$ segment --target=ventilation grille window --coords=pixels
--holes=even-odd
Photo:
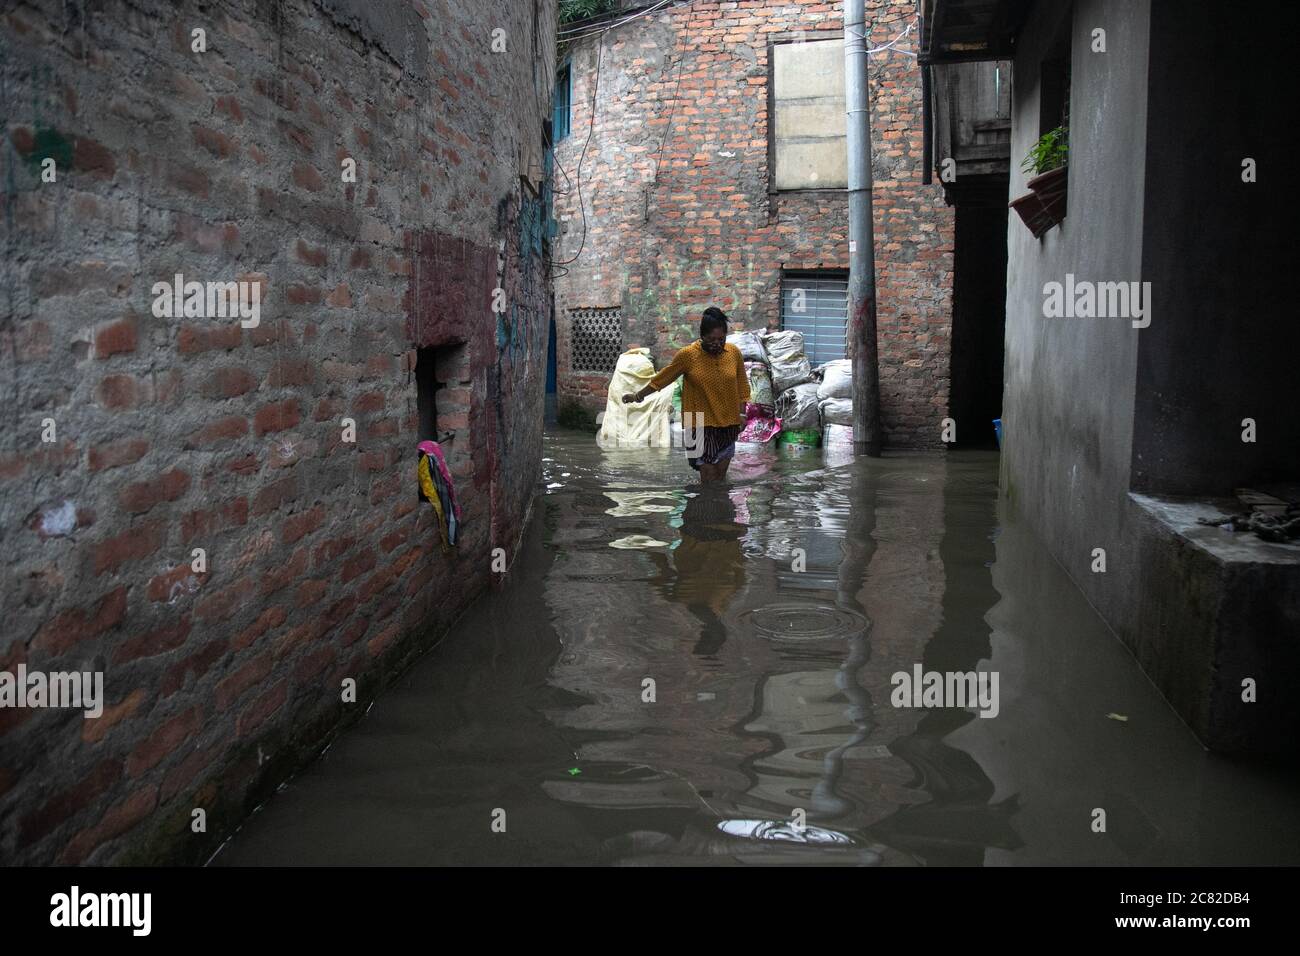
[[[576,372],[612,373],[623,350],[623,338],[621,309],[616,308],[570,310],[572,337],[572,368]]]

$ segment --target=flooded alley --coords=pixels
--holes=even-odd
[[[570,911],[593,940],[680,867],[719,916],[778,901],[783,922],[806,936],[804,913],[862,915],[903,941],[1053,939],[1156,929],[1287,929],[1290,870],[1300,864],[1300,335],[1289,285],[1295,226],[1277,197],[1292,159],[1274,90],[1288,4],[1259,0],[1245,24],[1208,0],[23,0],[0,8],[0,380],[9,414],[0,435],[0,856],[10,936],[123,940],[345,947],[427,927],[433,905],[534,927]]]
[[[700,486],[680,454],[666,449],[601,451],[588,433],[558,429],[545,434],[543,471],[524,544],[503,588],[477,601],[440,642],[381,694],[367,714],[256,812],[213,858],[213,865],[493,864],[966,866],[1284,863],[1296,858],[1300,789],[1293,776],[1207,754],[1032,533],[999,501],[996,452],[896,453],[874,460],[826,449],[740,451],[725,490]],[[894,706],[892,676],[923,671],[985,671],[999,675],[997,711]]]

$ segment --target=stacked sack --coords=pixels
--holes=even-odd
[[[805,352],[802,334],[792,329],[770,332],[742,331],[729,335],[726,341],[741,350],[751,391],[751,402],[746,407],[746,421],[738,440],[765,442],[783,432],[783,440],[815,444],[818,439],[797,433],[814,433],[827,444],[852,441],[853,407],[852,366],[848,359],[830,361],[814,370]]]
[[[792,387],[812,381],[814,377],[810,363],[804,352],[803,336],[800,332],[789,330],[765,333],[762,342],[768,356],[774,391],[778,396]]]
[[[816,445],[819,427],[818,388],[811,365],[804,349],[804,341],[801,333],[793,330],[767,332],[762,341],[768,352],[774,391],[776,395],[776,410],[781,419],[784,433],[783,442],[809,446]]]
[[[751,393],[750,401],[745,408],[745,422],[737,438],[739,442],[767,442],[781,432],[782,421],[775,413],[776,398],[768,354],[764,346],[761,333],[754,331],[741,331],[727,336],[727,342],[737,347],[741,352]]]
[[[853,386],[851,360],[844,359],[827,362],[817,370],[821,378],[817,393],[820,419],[823,430],[825,444],[851,442],[853,435]]]
[[[849,359],[829,361],[820,368],[821,378],[817,393],[819,401],[819,407],[823,424],[853,425],[853,387],[851,363]]]

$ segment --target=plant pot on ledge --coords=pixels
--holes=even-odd
[[[1068,181],[1068,166],[1063,166],[1047,171],[1028,180],[1026,185],[1040,200],[1048,215],[1052,217],[1054,223],[1059,223],[1065,218]]]
[[[1050,216],[1042,201],[1036,193],[1030,192],[1010,202],[1008,206],[1016,211],[1035,239],[1039,238],[1058,222]]]

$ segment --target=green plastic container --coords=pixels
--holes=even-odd
[[[809,448],[815,448],[819,446],[821,441],[821,432],[817,429],[798,429],[794,430],[783,430],[778,436],[778,444],[782,446],[791,446]]]

